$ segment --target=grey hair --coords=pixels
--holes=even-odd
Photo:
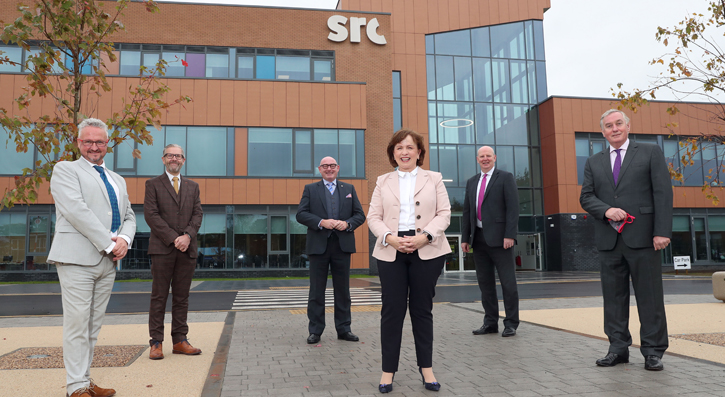
[[[617,109],[609,109],[601,116],[600,121],[600,127],[603,131],[604,130],[603,119],[613,113],[617,112],[621,114],[627,124],[631,121],[630,120],[626,114],[622,111]]]
[[[82,130],[87,127],[94,127],[99,128],[103,130],[107,138],[109,137],[108,131],[108,127],[105,122],[99,119],[93,118],[87,118],[81,122],[78,126],[78,138],[80,138]]]
[[[177,148],[181,150],[182,152],[182,154],[185,158],[185,153],[183,148],[180,145],[172,143],[165,146],[163,151],[163,155],[165,155],[168,148]]]

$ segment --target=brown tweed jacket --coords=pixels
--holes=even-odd
[[[166,173],[157,177],[147,180],[145,186],[144,217],[151,230],[148,254],[168,254],[175,250],[174,241],[177,237],[185,233],[190,234],[191,240],[187,253],[190,258],[196,258],[198,253],[196,237],[202,222],[203,215],[200,198],[199,184],[185,177],[181,178],[179,192],[177,196]]]

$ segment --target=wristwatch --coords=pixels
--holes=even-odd
[[[191,241],[191,237],[189,233],[188,232],[184,232],[183,234],[188,236]]]
[[[425,234],[428,240],[428,243],[432,243],[433,237],[431,234],[425,231],[423,231],[423,234]]]

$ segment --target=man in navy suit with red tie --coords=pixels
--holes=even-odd
[[[467,253],[472,248],[479,287],[482,295],[482,305],[485,312],[483,326],[473,331],[474,335],[498,333],[499,310],[496,287],[495,272],[498,274],[502,289],[505,313],[503,337],[515,336],[519,323],[519,306],[515,270],[515,262],[513,248],[518,229],[519,205],[517,188],[513,175],[509,172],[495,168],[496,155],[490,146],[482,146],[477,153],[477,160],[482,172],[467,181],[463,208],[462,225],[462,238],[461,249]]]

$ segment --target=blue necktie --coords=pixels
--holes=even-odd
[[[334,194],[335,186],[335,184],[333,183],[327,183],[327,187],[331,194]]]
[[[116,232],[119,228],[121,223],[117,197],[115,191],[112,186],[108,180],[103,168],[103,167],[96,165],[92,167],[97,171],[98,171],[106,187],[109,197],[112,209],[112,219],[111,232]]]

